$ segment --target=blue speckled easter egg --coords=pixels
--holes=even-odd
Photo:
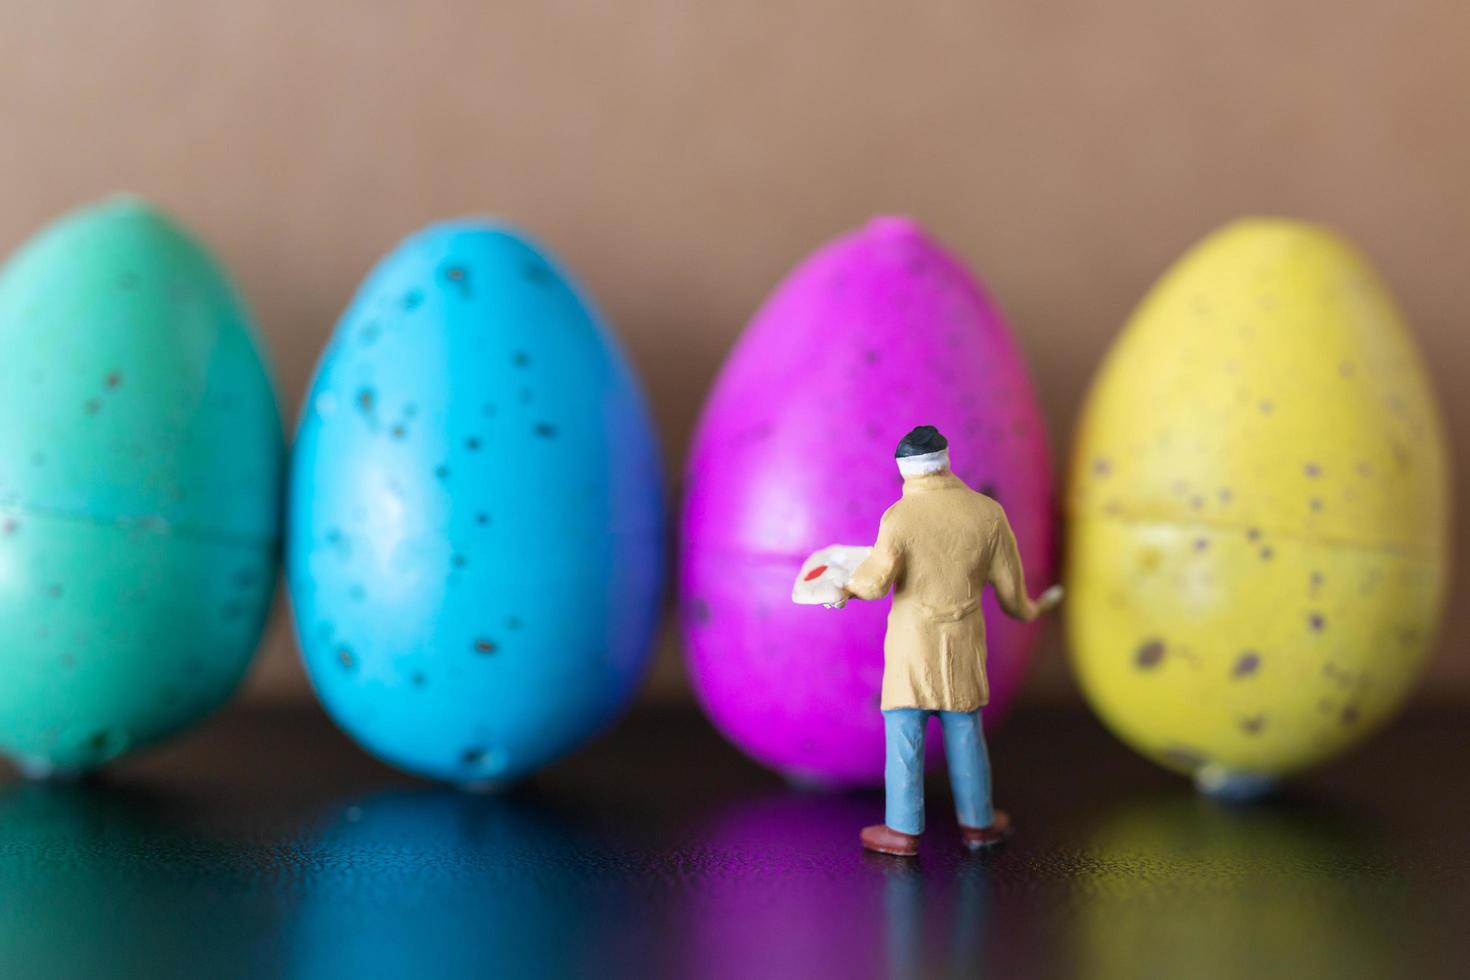
[[[645,669],[663,578],[663,505],[658,448],[638,383],[615,338],[563,270],[541,247],[505,225],[466,220],[433,225],[405,241],[373,270],[337,327],[303,411],[291,478],[287,570],[301,647],[310,677],[329,714],[371,752],[408,771],[461,784],[497,784],[525,775],[580,745],[606,726],[629,701]]]
[[[88,770],[195,723],[236,688],[256,648],[275,582],[283,450],[277,403],[247,315],[223,271],[189,235],[142,201],[120,197],[66,216],[24,245],[0,271],[0,701],[0,749],[32,774]]]

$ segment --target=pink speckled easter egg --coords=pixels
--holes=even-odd
[[[689,667],[695,690],[717,727],[749,755],[797,780],[838,785],[881,784],[885,753],[879,704],[887,601],[850,603],[841,611],[791,603],[792,582],[804,558],[826,544],[872,544],[883,512],[902,493],[893,450],[915,424],[935,424],[949,439],[953,469],[967,484],[998,499],[1015,529],[1033,595],[1052,582],[1051,481],[1045,429],[1025,365],[999,311],[971,274],[911,220],[885,216],[823,247],[791,273],[748,327],[716,383],[692,445],[683,526],[680,586]],[[992,699],[984,718],[991,725],[1014,697],[1036,633],[1004,616],[989,593],[984,606]]]

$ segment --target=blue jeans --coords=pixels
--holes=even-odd
[[[946,757],[959,823],[976,828],[985,828],[993,822],[990,767],[979,712],[952,712],[910,708],[883,711],[887,747],[885,772],[886,806],[885,823],[894,830],[917,835],[924,830],[924,753],[925,731],[929,717],[938,714],[942,727]]]

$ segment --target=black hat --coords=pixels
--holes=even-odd
[[[948,449],[948,440],[933,425],[921,425],[910,431],[899,443],[895,453],[895,459],[929,454]]]

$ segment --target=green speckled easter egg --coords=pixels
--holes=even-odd
[[[221,703],[239,683],[257,644],[275,581],[283,448],[276,399],[247,314],[224,273],[193,238],[143,201],[120,197],[67,215],[23,246],[0,270],[0,677],[0,750],[32,773],[88,770],[191,725]]]

